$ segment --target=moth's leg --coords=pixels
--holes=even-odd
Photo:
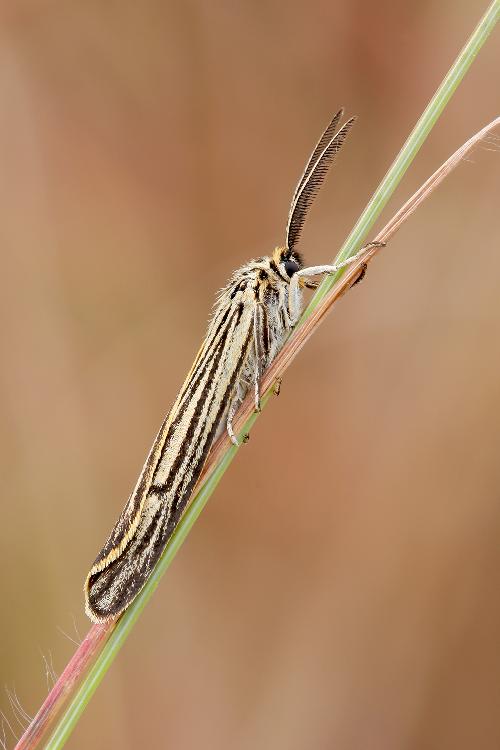
[[[362,253],[367,251],[373,248],[381,248],[386,246],[386,242],[380,241],[371,241],[365,245],[360,249],[359,253]]]
[[[367,263],[364,263],[361,267],[360,272],[356,279],[350,284],[351,288],[363,280],[367,270]]]
[[[300,306],[300,291],[299,278],[297,273],[294,273],[290,280],[288,299],[288,311],[291,325],[295,326],[299,316]]]
[[[298,285],[298,278],[317,275],[330,275],[334,274],[341,269],[350,265],[358,260],[369,250],[375,247],[381,247],[385,246],[385,243],[379,242],[370,242],[359,250],[356,254],[345,260],[333,265],[327,265],[315,266],[302,269],[293,275],[292,281],[298,277],[296,282]]]
[[[279,396],[281,391],[282,379],[280,375],[278,378],[277,376],[274,386],[274,391],[273,391],[275,396]]]
[[[254,390],[255,410],[259,413],[261,409],[260,402],[260,381],[262,373],[263,345],[263,331],[264,317],[261,306],[260,304],[256,304],[254,310],[254,338],[255,360],[255,366],[253,375],[254,383]]]
[[[281,284],[278,290],[278,295],[277,308],[279,311],[279,315],[283,324],[284,329],[287,330],[293,327],[293,323],[289,312],[290,298],[290,290],[283,286]]]
[[[235,415],[239,405],[241,401],[237,392],[232,396],[226,420],[226,429],[228,434],[231,441],[235,446],[239,446],[239,442],[234,432],[232,424]]]
[[[263,356],[263,327],[266,323],[261,304],[257,303],[254,308],[253,321],[254,366],[251,375],[251,383],[242,376],[237,384],[231,398],[226,420],[226,429],[232,443],[237,446],[240,444],[235,434],[233,427],[233,419],[247,391],[247,387],[253,384],[254,391],[255,407],[256,411],[260,411],[260,384]],[[242,441],[246,442],[247,438]]]
[[[373,241],[368,243],[361,248],[360,253],[365,252],[373,248],[383,247],[387,246],[385,242]],[[367,272],[368,264],[364,263],[360,268],[360,272],[358,276],[351,284],[351,288],[363,280]]]

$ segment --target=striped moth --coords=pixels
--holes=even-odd
[[[172,408],[160,428],[135,487],[113,530],[90,570],[84,586],[87,615],[95,622],[105,621],[121,614],[141,590],[165,547],[190,499],[214,440],[221,430],[226,429],[232,441],[237,444],[232,424],[237,408],[249,390],[254,389],[255,408],[259,409],[259,385],[262,374],[280,350],[302,312],[302,292],[304,287],[315,288],[317,284],[312,277],[333,273],[358,258],[363,251],[340,264],[305,267],[297,246],[308,211],[321,186],[332,163],[354,123],[354,117],[338,128],[343,113],[341,109],[330,122],[313,151],[294,193],[289,213],[284,247],[277,247],[271,255],[253,260],[237,270],[219,294],[205,339]]]

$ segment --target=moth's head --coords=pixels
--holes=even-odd
[[[301,255],[295,250],[292,251],[285,247],[278,247],[273,251],[272,259],[279,270],[281,276],[286,279],[290,279],[295,273],[303,268],[303,261]]]

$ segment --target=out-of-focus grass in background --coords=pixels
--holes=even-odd
[[[255,4],[46,2],[25,1],[0,10],[0,208],[1,288],[0,447],[2,483],[0,677],[31,713],[46,693],[44,654],[60,671],[75,646],[58,631],[85,633],[82,579],[134,484],[150,443],[199,345],[215,293],[236,266],[282,242],[289,199],[309,151],[333,111],[341,103],[361,118],[310,216],[301,246],[310,264],[330,260],[483,9],[483,4],[332,3]],[[500,601],[500,465],[500,328],[498,222],[499,153],[479,149],[407,224],[370,270],[366,281],[344,300],[288,373],[283,388],[217,492],[69,742],[72,747],[287,748],[497,748],[500,742]],[[391,206],[395,208],[460,143],[498,113],[498,40],[495,35],[485,47]],[[0,704],[15,726],[6,695]]]

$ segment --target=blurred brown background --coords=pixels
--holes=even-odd
[[[360,119],[310,216],[301,246],[309,263],[325,262],[332,257],[484,9],[484,2],[346,3],[67,2],[23,0],[0,9],[1,474],[2,478],[0,679],[33,714],[47,692],[44,657],[60,672],[75,647],[64,635],[87,632],[82,593],[83,578],[133,486],[154,435],[198,349],[216,291],[235,267],[282,242],[289,200],[307,156],[333,111],[342,103]],[[219,488],[73,734],[68,747],[433,749],[500,748],[500,461],[499,151],[482,147],[452,175],[371,266],[366,281],[343,300],[285,377],[281,397],[273,401]],[[499,34],[489,40],[385,214],[385,219],[461,142],[498,114]],[[0,704],[15,730],[21,732],[3,691]]]

